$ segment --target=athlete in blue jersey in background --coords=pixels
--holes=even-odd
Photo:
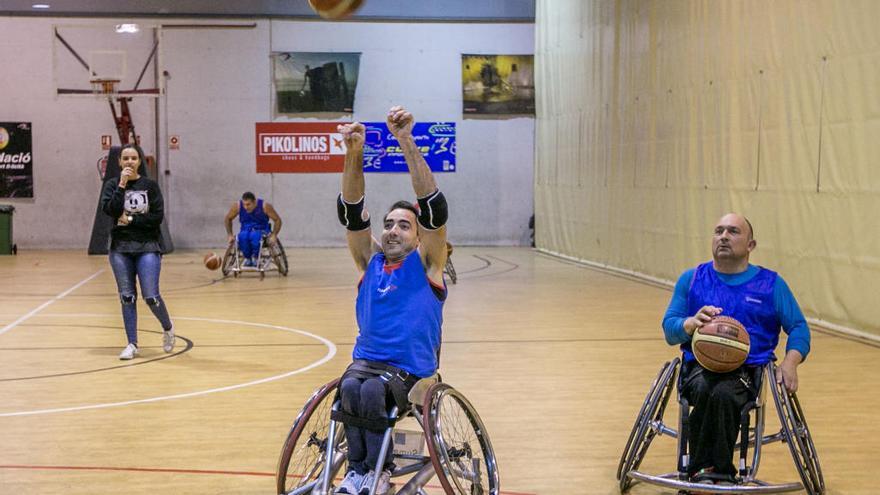
[[[384,459],[384,468],[378,475],[374,470],[379,460],[383,431],[380,421],[386,417],[389,404],[399,404],[418,379],[433,375],[437,370],[441,336],[442,308],[447,295],[442,273],[447,259],[446,232],[447,204],[412,136],[414,120],[411,114],[401,107],[392,107],[387,118],[388,127],[403,151],[419,206],[403,201],[396,202],[384,217],[381,240],[377,241],[371,236],[369,215],[364,207],[365,185],[363,171],[364,126],[359,123],[338,126],[347,146],[341,193],[337,200],[337,209],[340,221],[347,229],[348,246],[361,276],[356,305],[359,332],[353,352],[353,362],[341,379],[340,389],[343,412],[359,420],[369,420],[374,427],[345,424],[349,471],[335,493],[355,494],[368,492],[375,478],[379,477],[376,495],[386,494],[390,487],[390,464]]]
[[[730,213],[721,218],[715,228],[712,244],[713,260],[683,273],[676,284],[673,296],[663,320],[663,327],[667,342],[672,345],[680,344],[683,352],[682,379],[682,394],[694,408],[689,418],[690,429],[689,448],[691,455],[688,471],[693,481],[707,483],[733,482],[736,472],[732,459],[742,408],[757,392],[754,380],[756,369],[776,358],[774,352],[779,339],[780,328],[788,334],[785,356],[777,369],[776,380],[790,392],[796,391],[798,386],[797,368],[810,351],[810,331],[798,304],[784,280],[775,272],[749,263],[749,255],[756,246],[752,225],[741,215]],[[745,365],[738,370],[727,373],[714,373],[697,364],[689,344],[694,331],[720,314],[732,317],[743,323],[749,333],[751,346]]]
[[[245,192],[240,201],[233,203],[224,220],[229,244],[233,244],[234,238],[232,223],[235,217],[239,218],[241,229],[238,236],[238,244],[245,261],[245,266],[255,266],[255,261],[258,254],[261,236],[268,234],[266,242],[273,244],[281,230],[282,223],[281,219],[271,204],[261,199],[257,199],[252,192]]]

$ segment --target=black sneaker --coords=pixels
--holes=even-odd
[[[734,475],[723,473],[717,473],[710,470],[704,469],[692,475],[690,480],[695,483],[708,484],[715,484],[728,486],[736,484],[737,481]]]

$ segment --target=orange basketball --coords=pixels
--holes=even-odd
[[[215,253],[212,252],[204,256],[204,266],[210,270],[217,270],[221,265],[222,261],[220,257]]]
[[[729,372],[737,369],[743,364],[748,356],[750,348],[750,340],[748,332],[740,322],[733,318],[725,316],[717,316],[694,332],[691,344],[692,350],[699,364],[711,371],[721,373]]]
[[[349,16],[357,10],[361,5],[364,0],[309,0],[309,3],[313,10],[322,17],[328,19],[341,19]]]

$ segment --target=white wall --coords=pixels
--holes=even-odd
[[[158,149],[161,163],[171,174],[162,177],[170,228],[177,247],[218,246],[225,238],[221,220],[230,204],[247,189],[272,202],[286,223],[281,237],[290,246],[342,245],[344,238],[335,217],[334,200],[341,178],[334,174],[291,174],[259,175],[255,173],[254,122],[272,121],[270,52],[275,51],[333,51],[362,53],[353,119],[367,121],[381,121],[390,106],[403,103],[421,121],[457,121],[457,172],[438,175],[438,182],[450,201],[450,239],[457,244],[527,244],[529,219],[533,210],[534,119],[526,118],[499,120],[461,119],[460,53],[533,53],[535,27],[531,24],[473,24],[342,23],[262,20],[255,29],[164,29],[162,63],[169,74],[166,101],[160,101],[160,125],[181,138],[181,150]],[[95,170],[101,134],[115,134],[107,104],[95,100],[55,98],[51,74],[52,25],[62,19],[0,18],[0,66],[5,68],[0,79],[0,121],[30,121],[34,123],[35,200],[1,200],[16,205],[15,240],[21,248],[86,248],[100,185]],[[367,174],[368,208],[375,214],[382,214],[394,200],[413,197],[407,175]],[[156,153],[151,129],[154,119],[151,100],[133,106],[133,115],[148,152]],[[162,143],[166,142],[165,129],[159,128]]]
[[[100,150],[100,135],[116,134],[108,105],[105,101],[82,97],[60,98],[56,96],[53,75],[53,24],[70,20],[0,17],[0,122],[32,122],[34,191],[34,199],[0,199],[0,203],[13,204],[16,208],[14,216],[14,240],[20,248],[87,248],[100,190],[100,181],[96,168],[96,161],[106,153]],[[138,132],[146,142],[153,143],[153,100],[133,101],[132,110]],[[78,19],[77,24],[86,24],[93,21]]]

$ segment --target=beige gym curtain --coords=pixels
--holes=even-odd
[[[751,261],[781,272],[808,316],[836,325],[880,335],[880,166],[880,0],[854,0],[538,0],[536,26],[537,139],[535,184],[536,240],[540,249],[673,282],[682,270],[710,258],[711,231],[716,220],[726,211],[742,212],[754,223],[758,245]]]

